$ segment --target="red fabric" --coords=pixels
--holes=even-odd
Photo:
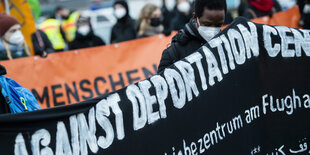
[[[17,24],[19,24],[19,23],[16,18],[13,17],[9,15],[3,14],[5,13],[0,13],[0,37],[1,37],[13,26]]]
[[[265,12],[270,12],[274,6],[274,2],[271,0],[251,0],[249,3],[255,7],[258,11]]]

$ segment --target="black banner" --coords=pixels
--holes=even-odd
[[[309,79],[310,71],[310,31],[278,26],[261,25],[253,23],[243,18],[239,18],[207,44],[191,55],[176,63],[159,74],[138,83],[131,85],[111,94],[77,104],[21,114],[0,116],[0,142],[1,154],[35,154],[55,155],[100,154],[166,155],[233,154],[308,154],[310,150],[308,146],[310,139],[310,125],[308,119],[310,115],[310,83]]]

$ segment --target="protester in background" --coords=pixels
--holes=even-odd
[[[301,16],[301,18],[299,22],[299,25],[303,27],[305,29],[310,29],[310,0],[298,0],[298,4]]]
[[[36,55],[38,55],[42,57],[48,57],[46,56],[50,53],[53,53],[54,51],[52,44],[45,33],[39,29],[31,35],[31,37],[35,54]]]
[[[191,19],[192,15],[191,9],[191,5],[189,1],[190,0],[177,0],[177,11],[176,15],[171,21],[171,25],[170,29],[173,30],[179,30],[183,28],[184,28],[185,24]]]
[[[39,25],[39,29],[43,31],[47,36],[49,40],[50,40],[55,51],[55,52],[59,52],[64,51],[67,49],[67,38],[62,26],[63,19],[69,18],[68,17],[70,12],[66,9],[62,9],[61,7],[57,7],[55,10],[54,16],[45,20],[44,22]]]
[[[220,32],[221,27],[224,23],[225,17],[227,10],[226,4],[226,0],[195,0],[195,10],[193,14],[193,17],[180,32],[173,37],[171,44],[172,45],[162,52],[162,56],[158,70],[159,73],[171,65],[175,62],[182,59],[196,51],[208,41],[209,41],[216,35]]]
[[[111,34],[111,43],[117,43],[119,42],[131,40],[136,38],[135,21],[131,18],[129,14],[129,10],[127,2],[120,0],[121,1],[116,1],[114,4],[114,14],[117,19],[117,23],[113,26]]]
[[[99,37],[94,34],[89,18],[83,17],[81,16],[78,21],[77,23],[77,27],[76,36],[73,42],[69,43],[69,48],[70,50],[77,49],[92,47],[101,46],[101,45],[105,45],[105,42]]]
[[[249,19],[257,18],[259,17],[266,16],[270,16],[273,14],[282,10],[281,7],[277,1],[278,0],[249,0],[244,9],[244,11],[243,16]]]
[[[65,40],[70,43],[71,42],[74,40],[77,28],[76,24],[80,16],[80,13],[76,11],[71,11],[65,7],[59,6],[57,8],[56,6],[55,16],[57,20],[61,22],[62,29],[65,34]]]
[[[155,5],[151,4],[146,4],[148,5],[145,5],[140,13],[139,17],[139,21],[138,38],[146,37],[151,36],[162,33],[164,29],[163,25],[162,24],[162,13],[160,8]]]
[[[162,0],[162,4],[163,4],[161,9],[162,11],[163,19],[162,23],[164,27],[164,33],[169,33],[167,34],[171,33],[171,23],[172,19],[176,16],[177,10],[177,9],[175,6],[173,10],[169,11],[166,5],[166,0]],[[176,1],[178,0],[174,0]]]
[[[0,13],[0,60],[5,60],[17,58],[21,57],[30,56],[29,48],[26,44],[24,37],[21,31],[21,26],[17,20],[17,19],[11,16],[7,15],[3,13]]]

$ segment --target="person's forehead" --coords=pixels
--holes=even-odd
[[[161,11],[158,7],[153,13],[153,14],[157,14],[156,15],[161,13]]]
[[[206,20],[214,20],[212,21],[217,20],[215,21],[219,20],[217,21],[224,20],[225,18],[225,10],[216,10],[204,9],[203,14],[202,12],[202,17],[199,19]]]
[[[16,24],[12,26],[9,30],[13,30],[20,29],[22,27],[18,24]]]
[[[124,6],[120,4],[115,4],[114,8],[124,8]]]

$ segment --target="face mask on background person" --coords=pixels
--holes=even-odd
[[[303,12],[305,14],[309,14],[310,12],[310,4],[306,4],[304,7]]]
[[[118,19],[119,19],[123,18],[126,14],[127,12],[125,8],[116,8],[114,12],[115,17]]]
[[[80,26],[77,31],[82,35],[85,36],[88,34],[89,34],[90,30],[90,27],[87,25],[82,25],[84,26]]]
[[[6,40],[11,44],[18,45],[22,45],[24,42],[24,37],[21,31],[20,30],[15,32],[10,36],[11,37]]]
[[[160,18],[151,18],[151,21],[150,25],[154,27],[156,27],[160,25],[161,23],[161,22]]]
[[[188,13],[190,10],[190,3],[188,2],[182,2],[178,4],[177,8],[180,12],[184,13]]]
[[[200,25],[199,18],[197,18],[198,26],[199,24],[198,30],[199,34],[207,41],[209,41],[216,35],[220,32],[221,28],[222,27],[216,27],[202,26]]]

